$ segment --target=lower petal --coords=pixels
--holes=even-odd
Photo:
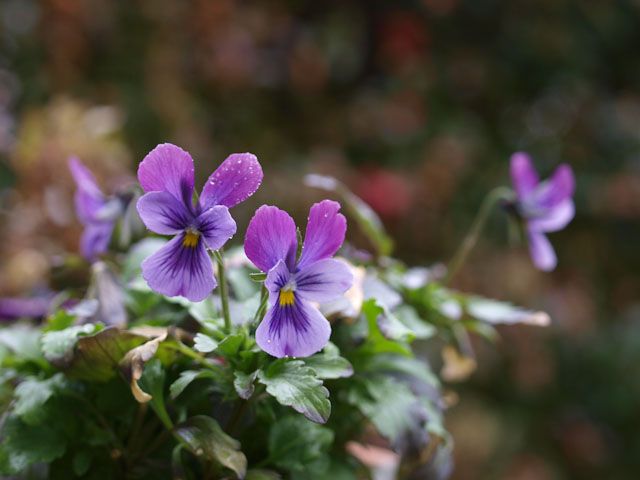
[[[574,218],[575,212],[575,208],[573,200],[567,199],[555,207],[550,210],[544,215],[540,217],[531,219],[528,222],[529,227],[534,231],[543,232],[554,232],[562,229]]]
[[[110,222],[100,223],[88,224],[84,230],[81,239],[80,249],[83,256],[88,260],[93,260],[107,251],[111,238],[114,226],[114,224]]]
[[[184,246],[184,234],[175,237],[155,253],[142,262],[142,275],[150,287],[157,292],[167,296],[182,296],[192,301],[197,302],[205,299],[217,285],[214,275],[212,264],[202,240],[198,240],[196,246]]]
[[[545,271],[552,271],[557,266],[557,258],[554,249],[545,234],[537,232],[529,231],[528,235],[530,252],[533,263],[539,269]]]
[[[328,342],[331,332],[330,324],[322,314],[314,307],[297,297],[293,304],[282,308],[277,303],[270,308],[256,331],[256,341],[260,348],[272,356],[280,358],[285,357],[307,357],[321,350]]]

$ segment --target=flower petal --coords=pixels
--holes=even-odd
[[[539,269],[545,271],[550,271],[556,268],[557,262],[557,258],[554,250],[547,237],[542,233],[531,231],[530,230],[528,236],[529,242],[530,254],[534,264]]]
[[[189,153],[172,144],[166,143],[157,146],[143,159],[138,168],[138,178],[144,192],[159,191],[165,191],[170,193],[178,200],[187,205],[191,205],[194,182],[194,169],[193,160]]]
[[[294,267],[297,247],[296,228],[293,219],[284,211],[274,206],[263,205],[256,212],[250,222],[246,233],[244,247],[247,256],[262,272],[268,272],[279,260],[283,260],[291,271]]]
[[[237,153],[229,156],[214,172],[209,178],[204,186],[200,200],[200,205],[205,209],[214,205],[223,205],[230,208],[247,199],[259,188],[263,178],[263,172],[256,156],[250,153]]]
[[[86,225],[81,238],[80,247],[81,253],[83,257],[90,261],[95,260],[99,255],[104,253],[107,251],[111,238],[114,227],[114,222],[101,222],[99,223],[90,223]]]
[[[189,209],[180,201],[168,192],[163,191],[145,193],[137,202],[137,209],[141,219],[149,230],[159,234],[170,235],[179,233],[192,223],[193,219],[193,215]]]
[[[540,184],[533,193],[530,202],[539,208],[548,209],[554,208],[564,201],[572,198],[575,190],[575,180],[573,172],[570,166],[566,164],[563,164],[558,167],[550,178],[546,181]]]
[[[307,357],[321,350],[328,342],[331,332],[330,324],[318,310],[300,298],[295,298],[294,303],[288,306],[282,307],[276,304],[271,307],[256,331],[256,341],[260,348],[272,356],[281,358],[286,356],[293,357]]]
[[[77,187],[74,199],[76,212],[80,221],[83,223],[91,222],[96,220],[101,209],[105,206],[106,198],[98,186],[94,176],[90,170],[76,157],[69,158],[69,167]]]
[[[335,299],[348,290],[353,285],[353,275],[347,264],[339,260],[331,259],[325,259],[314,263],[299,271],[295,276],[296,292],[300,297],[310,301],[323,302],[327,302]]]
[[[523,152],[516,152],[511,156],[510,163],[510,171],[513,185],[519,198],[522,199],[527,197],[536,187],[539,183],[539,178],[537,173],[534,168],[529,155]]]
[[[324,200],[313,205],[310,210],[302,253],[299,263],[299,268],[301,269],[319,260],[333,256],[340,247],[344,241],[346,229],[346,219],[342,214],[338,213],[341,205],[337,202],[329,200]]]
[[[152,289],[167,296],[183,296],[192,301],[196,302],[205,299],[217,285],[213,272],[211,261],[206,251],[203,241],[198,241],[197,245],[193,247],[183,246],[184,233],[175,237],[156,252],[142,262],[142,275]]]
[[[276,294],[276,298],[280,291],[289,281],[291,277],[290,271],[283,260],[279,260],[274,267],[269,270],[264,284],[268,292]]]
[[[201,213],[196,220],[196,228],[201,232],[208,247],[213,250],[219,250],[236,232],[237,227],[235,222],[231,216],[227,207],[222,205],[216,205]]]
[[[528,226],[531,230],[539,232],[554,232],[562,229],[575,217],[575,208],[573,200],[567,199],[555,207],[549,210],[542,216],[528,220]]]

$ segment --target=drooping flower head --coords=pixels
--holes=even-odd
[[[524,221],[532,259],[536,267],[545,271],[553,270],[557,263],[557,258],[554,250],[545,233],[558,231],[564,228],[573,218],[575,214],[575,206],[572,198],[575,190],[575,181],[573,172],[570,166],[566,164],[560,165],[548,180],[541,182],[529,156],[525,153],[519,152],[512,155],[510,165],[512,181],[516,193],[517,201],[515,206],[518,214]]]
[[[116,196],[106,196],[98,186],[95,178],[90,170],[76,157],[70,157],[69,162],[69,167],[77,187],[74,200],[77,215],[84,228],[81,240],[81,253],[88,260],[93,261],[101,254],[106,252],[117,220],[124,210],[124,205],[121,199]]]
[[[346,229],[346,218],[339,213],[340,206],[337,202],[326,200],[313,205],[310,211],[301,257],[296,261],[297,245],[296,227],[292,218],[285,212],[273,206],[263,206],[259,208],[248,226],[245,241],[245,254],[261,270],[267,273],[265,285],[269,293],[269,307],[263,320],[256,331],[256,341],[263,350],[276,357],[306,357],[322,349],[329,340],[331,329],[328,321],[311,302],[324,302],[334,300],[350,288],[353,282],[353,276],[347,264],[332,258],[344,241]]]
[[[174,235],[173,239],[142,262],[142,275],[152,289],[167,296],[183,296],[192,301],[202,301],[217,286],[207,249],[218,250],[236,233],[236,225],[228,209],[245,200],[255,192],[261,183],[263,175],[261,167],[256,157],[251,153],[231,154],[208,179],[197,202],[193,202],[194,184],[194,163],[189,153],[172,144],[161,144],[152,150],[139,165],[138,178],[145,193],[138,202],[137,206],[140,217],[149,230],[162,235]]]

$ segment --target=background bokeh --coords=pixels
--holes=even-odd
[[[72,209],[72,183],[66,167],[67,156],[75,153],[95,171],[107,191],[131,182],[137,164],[154,145],[167,140],[191,151],[202,179],[231,152],[254,151],[265,168],[265,184],[258,194],[235,211],[241,232],[256,205],[268,201],[294,212],[300,220],[320,194],[303,186],[303,174],[314,171],[339,177],[378,211],[396,242],[395,255],[414,264],[430,265],[449,258],[462,238],[482,198],[493,186],[508,183],[508,157],[515,150],[528,150],[545,176],[560,162],[570,162],[577,176],[577,217],[567,230],[551,236],[561,262],[553,274],[535,272],[523,246],[508,243],[506,218],[497,211],[456,286],[550,312],[554,321],[550,328],[512,327],[501,330],[502,341],[495,347],[476,339],[480,368],[467,383],[448,386],[459,399],[448,415],[448,426],[456,438],[456,479],[632,479],[640,472],[640,72],[640,2],[636,0],[444,0],[208,1],[130,0],[2,0],[0,12],[0,296],[31,295],[46,286],[49,269],[63,253],[77,251],[79,228]],[[351,240],[366,248],[355,231]]]

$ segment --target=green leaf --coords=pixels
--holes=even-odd
[[[236,356],[239,351],[242,347],[246,338],[245,334],[241,333],[237,333],[235,334],[231,334],[227,336],[219,343],[217,351],[222,355],[226,357],[232,357]]]
[[[372,373],[398,373],[416,378],[436,389],[440,389],[440,382],[438,378],[431,369],[427,362],[404,356],[385,354],[370,357],[364,366],[361,367],[361,371]]]
[[[244,478],[246,473],[247,461],[246,457],[240,450],[240,443],[236,440],[225,433],[213,418],[205,416],[194,416],[175,428],[175,433],[187,443],[193,451],[209,460],[217,462],[235,472],[239,478]]]
[[[305,365],[313,369],[318,378],[325,379],[347,378],[353,375],[353,368],[348,360],[340,356],[337,347],[330,343],[324,349],[323,353],[316,354],[304,359]]]
[[[47,412],[42,408],[49,399],[55,393],[65,385],[65,380],[63,374],[59,373],[48,379],[40,380],[32,377],[26,379],[17,386],[15,390],[15,394],[14,413],[20,417],[26,424],[33,425],[38,425],[46,418]]]
[[[363,303],[362,310],[367,322],[368,330],[368,334],[364,343],[360,348],[360,353],[370,354],[389,353],[395,353],[408,356],[412,355],[411,350],[405,342],[392,340],[385,337],[382,332],[379,326],[379,320],[385,313],[384,309],[377,304],[375,299],[369,299]]]
[[[257,282],[262,282],[266,280],[267,274],[263,272],[251,272],[253,273],[249,273],[249,276],[252,281]]]
[[[39,330],[27,324],[18,323],[9,327],[0,329],[0,345],[4,346],[11,351],[17,360],[27,361],[32,360],[39,361],[43,361],[40,344],[41,334]]]
[[[273,471],[262,469],[254,469],[248,471],[246,475],[245,480],[281,480],[282,478],[278,473]]]
[[[241,302],[253,297],[259,289],[259,286],[254,283],[247,275],[248,272],[246,268],[229,268],[226,272],[228,281],[236,299]]]
[[[323,386],[322,382],[317,376],[314,370],[306,366],[302,360],[279,359],[270,364],[265,370],[260,370],[258,374],[259,381],[266,386],[267,392],[278,400],[281,405],[290,406],[310,420],[319,423],[325,423],[330,415],[331,407],[328,390]]]
[[[41,425],[33,426],[26,424],[15,415],[11,415],[5,419],[2,431],[3,438],[0,450],[0,473],[9,474],[17,474],[24,471],[31,465],[37,463],[49,463],[58,458],[62,457],[66,451],[67,441],[63,434],[45,422]]]
[[[258,375],[258,371],[248,374],[244,373],[240,371],[234,371],[234,387],[236,391],[240,397],[246,400],[250,398],[253,393],[255,388],[254,383]]]
[[[82,380],[104,382],[114,377],[120,362],[127,352],[149,340],[147,336],[111,327],[94,334],[79,338],[73,350],[73,356],[60,367],[65,369],[68,376]]]
[[[179,378],[173,382],[169,388],[171,398],[174,399],[178,397],[186,388],[190,384],[197,379],[208,378],[212,378],[214,379],[218,377],[215,372],[208,370],[201,370],[197,371],[193,370],[188,370],[180,373]]]
[[[46,324],[43,329],[45,331],[52,331],[63,330],[71,326],[76,319],[75,315],[71,314],[63,309],[57,311],[48,317]]]
[[[416,337],[415,333],[404,324],[392,313],[387,308],[383,308],[383,311],[377,316],[377,326],[385,338],[392,340],[396,340],[405,343],[411,343]]]
[[[342,201],[346,207],[347,212],[351,215],[363,232],[368,238],[376,249],[379,255],[384,256],[389,255],[393,248],[393,240],[388,236],[380,219],[373,209],[362,200],[354,194],[343,184],[333,177],[314,174],[308,174],[304,180],[306,185],[335,193],[341,197]]]
[[[84,449],[80,450],[74,455],[72,463],[73,470],[76,475],[80,477],[87,473],[91,465],[92,459],[92,451]]]
[[[84,324],[86,325],[73,326],[63,330],[46,332],[42,337],[42,351],[46,359],[57,365],[63,364],[69,361],[73,354],[73,349],[77,342],[78,338],[94,333],[98,326],[94,324]]]
[[[512,305],[508,303],[477,296],[471,296],[463,299],[465,310],[468,315],[475,319],[492,324],[516,324],[520,323],[538,326],[548,326],[550,323],[550,319],[547,313],[540,311],[531,311]]]
[[[164,398],[164,390],[165,372],[159,359],[154,359],[149,361],[140,378],[139,383],[142,390],[150,395],[150,404],[165,426],[171,428],[172,422],[166,409]]]
[[[202,324],[213,322],[216,326],[218,325],[222,326],[224,321],[220,318],[219,313],[215,306],[211,297],[208,298],[198,303],[188,302],[187,306],[189,314],[197,321]]]
[[[326,427],[311,422],[301,417],[291,415],[280,419],[271,427],[268,440],[269,454],[269,463],[288,472],[300,472],[311,473],[309,468],[313,466],[316,474],[328,467],[329,463],[328,452],[334,440],[334,433]]]
[[[218,342],[209,336],[202,333],[197,333],[194,339],[194,349],[202,353],[208,353],[214,351],[218,346]]]
[[[402,433],[412,428],[416,421],[412,412],[419,401],[406,385],[389,377],[378,376],[374,378],[359,378],[352,384],[347,397],[347,401],[362,412],[375,426],[380,433],[394,443]]]
[[[408,305],[402,305],[392,312],[398,320],[412,331],[416,338],[421,339],[425,339],[433,337],[437,333],[437,329],[432,325],[427,323],[422,319],[419,316],[415,309]]]

